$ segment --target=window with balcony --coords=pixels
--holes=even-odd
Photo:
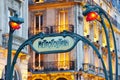
[[[37,14],[39,15],[35,15],[34,20],[34,34],[37,34],[42,31],[43,23],[43,14]]]
[[[68,11],[66,10],[63,10],[59,11],[59,18],[58,22],[59,20],[58,25],[59,25],[58,28],[59,32],[62,32],[64,30],[68,30],[69,29],[68,26]]]
[[[64,30],[69,30],[68,19],[68,10],[62,10],[58,11],[58,32],[62,32]],[[62,53],[58,54],[58,65],[59,69],[68,69],[69,67],[70,60],[69,57],[69,52],[65,53]]]
[[[69,69],[70,65],[70,58],[69,60],[70,55],[69,54],[71,53],[68,52],[66,53],[59,53],[58,56],[58,69],[60,70],[64,70]]]
[[[34,53],[36,54],[32,54],[34,55],[34,59],[35,63],[34,64],[35,70],[42,70],[43,69],[43,65],[44,55],[42,54]]]
[[[87,45],[84,45],[84,63],[90,63],[90,59],[89,48]]]

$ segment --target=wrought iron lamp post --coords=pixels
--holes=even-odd
[[[12,53],[11,55],[12,51],[12,47],[13,33],[14,31],[20,28],[20,23],[21,25],[24,21],[23,18],[19,18],[18,16],[19,15],[15,13],[15,15],[11,17],[10,18],[9,25],[10,29],[9,34],[8,46],[8,50],[7,63],[7,69],[5,77],[5,80],[10,80],[9,76],[11,73],[10,74],[11,64],[11,59],[12,55],[11,57]]]
[[[92,12],[99,14],[100,18],[100,20],[98,20],[102,25],[105,32],[107,44],[108,50],[108,57],[109,61],[108,59],[109,63],[109,79],[112,80],[113,80],[112,66],[112,61],[110,60],[112,60],[110,51],[110,47],[109,38],[106,25],[105,24],[103,16],[107,19],[110,25],[110,26],[112,33],[114,44],[115,51],[116,55],[116,80],[118,80],[118,60],[117,49],[116,44],[115,37],[112,25],[106,13],[103,9],[98,6],[94,5],[90,5],[88,4],[83,7],[87,9],[83,12],[84,17],[85,16]],[[89,19],[88,17],[89,22],[91,20],[95,20],[95,17],[94,19],[92,18]]]

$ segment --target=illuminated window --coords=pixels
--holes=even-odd
[[[89,22],[86,21],[86,17],[84,17],[83,21],[84,19],[84,36],[88,37],[87,36],[89,35],[90,29]]]
[[[58,29],[59,27],[59,32],[62,32],[64,30],[68,30],[68,11],[62,10],[64,11],[59,11],[59,21],[58,26],[59,24]]]
[[[56,80],[68,80],[65,78],[59,78]]]
[[[90,63],[90,59],[89,48],[87,45],[84,45],[84,63]]]
[[[100,4],[101,8],[103,4],[101,1]]]
[[[43,54],[35,53],[35,69],[41,69],[43,66],[44,55]]]
[[[34,0],[34,2],[39,3],[44,2],[44,0]]]
[[[43,25],[43,15],[42,14],[40,15],[35,15],[34,20],[34,24],[35,22],[34,27],[34,34],[38,34],[37,33],[41,32]]]
[[[69,54],[71,53],[67,52],[69,53],[59,53],[58,56],[58,67],[61,69],[68,69],[69,67],[70,60],[69,59]]]
[[[112,33],[110,31],[109,35],[110,41],[110,50],[113,51],[114,49],[114,43]]]
[[[94,21],[94,27],[93,25],[94,29],[94,42],[97,42],[99,39],[99,27],[98,29],[99,25],[98,23]]]
[[[64,30],[68,30],[69,29],[68,26],[68,11],[66,10],[60,10],[59,13],[58,22],[59,20],[58,25],[58,31],[61,32]],[[58,64],[59,68],[67,69],[69,66],[69,52],[67,53],[62,53],[58,54]]]
[[[102,29],[102,47],[105,47],[107,45],[106,40],[106,38],[105,33],[103,27]]]

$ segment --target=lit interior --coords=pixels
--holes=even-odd
[[[98,23],[94,21],[94,27],[93,25],[94,29],[94,42],[98,41],[99,39],[99,31],[98,27],[100,27],[96,24]]]
[[[84,36],[87,36],[89,33],[89,23],[84,19],[86,18],[85,16],[83,20],[84,20],[84,26],[85,24],[84,29]]]
[[[66,11],[60,11],[59,14],[59,27],[58,28],[59,32],[62,32],[64,30],[68,30],[68,12]]]
[[[102,46],[105,47],[107,45],[106,40],[106,38],[105,33],[103,27],[102,29]]]

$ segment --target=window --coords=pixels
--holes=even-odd
[[[43,80],[41,79],[34,79],[37,80]]]
[[[42,14],[40,15],[35,15],[34,21],[35,20],[34,30],[34,34],[36,34],[40,32],[41,32],[43,25],[43,15]]]
[[[103,27],[102,30],[102,47],[108,46],[107,45],[105,33]]]
[[[69,60],[70,54],[69,52],[66,53],[59,53],[58,56],[58,65],[59,69],[68,69],[70,65],[69,66],[70,58]]]
[[[59,10],[58,13],[59,13],[58,16],[59,14],[58,19],[58,32],[62,32],[64,30],[68,30],[69,29],[68,24],[68,10]],[[69,67],[69,63],[70,59],[68,58],[70,57],[69,54],[70,56],[69,52],[65,53],[62,53],[58,54],[58,64],[59,68],[66,69]]]
[[[66,10],[67,11],[63,10],[62,10],[60,11],[59,12],[59,24],[58,22],[59,28],[58,26],[59,30],[58,28],[59,32],[62,32],[64,30],[68,30],[68,11]]]
[[[36,70],[40,69],[40,71],[43,67],[43,65],[44,55],[42,54],[36,53],[34,54],[35,56],[34,60],[35,58],[35,69],[38,69]]]
[[[45,1],[43,0],[34,0],[34,2],[39,3],[41,3]]]
[[[56,80],[68,80],[65,78],[59,78]]]

